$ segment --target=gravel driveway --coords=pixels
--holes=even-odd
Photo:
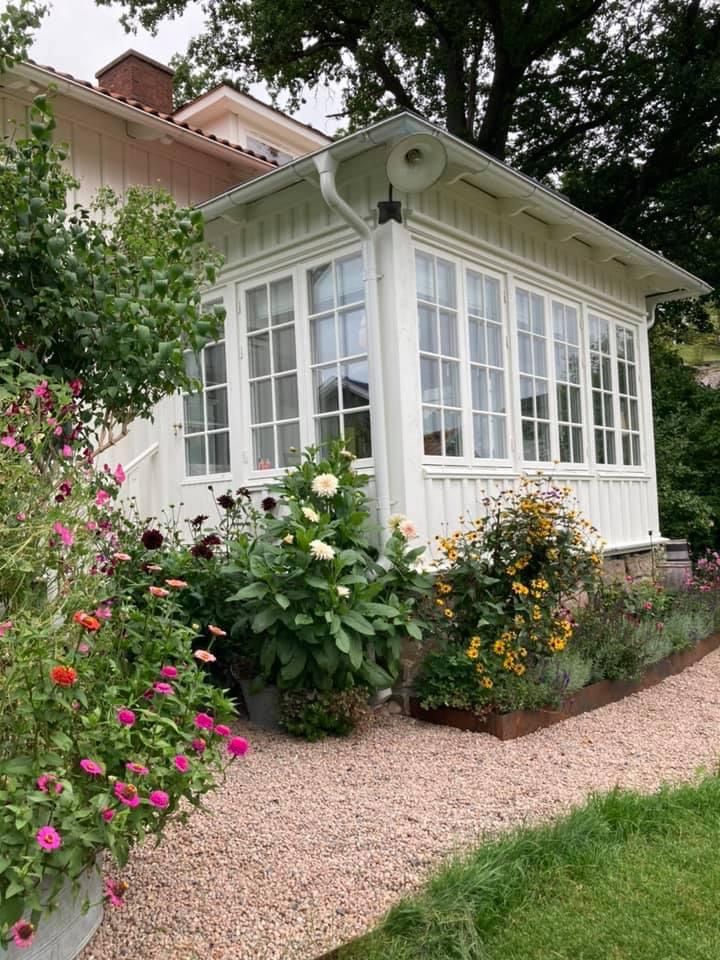
[[[369,928],[393,902],[422,881],[430,866],[458,845],[470,844],[483,832],[558,813],[593,791],[620,785],[650,791],[661,783],[692,777],[700,766],[711,767],[720,752],[720,650],[688,670],[643,693],[521,739],[503,743],[485,734],[466,733],[389,715],[380,717],[367,732],[350,739],[308,744],[237,723],[237,730],[251,741],[253,751],[233,765],[227,781],[208,800],[208,812],[194,815],[187,826],[170,829],[159,850],[150,844],[136,852],[123,875],[130,885],[126,908],[106,911],[106,920],[80,960],[308,960]]]

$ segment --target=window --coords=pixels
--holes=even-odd
[[[230,473],[229,419],[224,324],[217,342],[205,346],[198,355],[188,351],[184,356],[187,373],[201,383],[200,391],[183,395],[185,467],[187,477]],[[205,304],[206,309],[222,303],[221,299]]]
[[[486,459],[504,459],[506,455],[506,417],[502,321],[500,305],[500,282],[496,279],[468,269],[466,276],[467,307],[469,336],[469,349],[473,426],[474,457]]]
[[[316,436],[321,446],[341,436],[359,459],[372,456],[371,441],[369,375],[367,348],[367,325],[364,301],[364,286],[362,257],[355,255],[316,267],[308,272],[311,355]]]
[[[621,444],[624,465],[639,465],[641,461],[640,451],[639,412],[635,342],[632,330],[618,325],[616,331],[617,362]]]
[[[247,149],[267,160],[273,161],[283,166],[294,158],[291,155],[251,135],[247,135]]]
[[[424,452],[428,455],[459,457],[463,455],[460,383],[460,360],[455,268],[453,264],[429,255],[416,253],[416,282],[420,351],[420,367]]]
[[[596,462],[599,464],[615,464],[616,460],[613,397],[612,362],[609,321],[590,314],[589,320],[590,342],[591,380]]]
[[[547,348],[545,309],[544,296],[519,288],[516,291],[516,302],[520,383],[523,459],[527,461],[549,461],[551,457],[549,387],[546,352]]]
[[[287,467],[297,462],[297,452],[300,448],[298,381],[296,354],[293,279],[288,277],[254,287],[246,292],[247,334],[249,366],[250,406],[253,458],[253,469],[260,470]]]
[[[559,456],[560,461],[566,463],[580,463],[584,461],[583,445],[580,348],[579,331],[577,310],[573,307],[554,300],[552,306],[556,393],[558,426]]]

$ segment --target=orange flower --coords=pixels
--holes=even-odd
[[[61,665],[51,668],[50,675],[53,683],[60,686],[68,687],[73,685],[77,680],[77,672],[71,667]]]
[[[172,588],[178,589],[182,589],[188,586],[187,582],[179,579],[166,579],[165,581],[166,585]]]
[[[227,635],[225,631],[221,628],[212,624],[208,624],[208,631],[213,635],[217,637],[223,637]]]
[[[96,631],[100,628],[101,624],[99,619],[82,611],[77,611],[73,616],[73,621],[83,627],[87,630],[92,632]]]
[[[154,596],[160,598],[164,598],[169,596],[169,591],[163,588],[155,586],[149,586],[149,592]]]

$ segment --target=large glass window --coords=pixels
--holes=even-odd
[[[300,442],[298,386],[296,353],[293,284],[291,276],[249,289],[246,294],[247,331],[250,396],[250,417],[252,433],[253,470],[284,468],[298,462]]]
[[[321,445],[341,436],[358,458],[366,458],[372,455],[371,440],[367,323],[365,310],[362,257],[355,255],[311,269],[308,276],[311,352],[315,422],[317,439]]]
[[[500,302],[500,284],[498,279],[470,270],[466,271],[466,285],[473,426],[474,457],[486,459],[504,459],[506,455],[506,412],[502,320]]]
[[[611,343],[610,338],[610,321],[591,314],[589,319],[591,376],[592,399],[596,462],[600,464],[616,464],[615,430]]]
[[[637,365],[634,332],[626,327],[618,326],[616,332],[618,385],[620,416],[620,430],[623,461],[624,465],[639,465],[641,461],[640,447],[638,387],[637,382]]]
[[[576,308],[554,300],[552,304],[554,354],[558,428],[559,458],[562,463],[581,463],[584,459],[583,444],[580,347],[578,317]]]
[[[446,261],[426,254],[416,253],[416,281],[420,352],[420,366],[424,452],[428,455],[459,457],[463,455],[462,416],[460,385],[460,344],[458,326],[455,265]]]
[[[547,366],[547,347],[545,305],[544,296],[519,288],[516,291],[516,304],[518,335],[518,358],[519,362],[523,455],[523,460],[546,462],[551,459],[549,385]]]
[[[200,383],[200,390],[183,396],[185,460],[186,476],[191,477],[229,473],[230,465],[229,419],[224,326],[217,341],[204,347],[199,354],[185,353],[185,363],[188,374]],[[207,309],[221,303],[222,299],[206,303]]]

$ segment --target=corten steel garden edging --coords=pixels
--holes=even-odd
[[[503,740],[515,739],[581,714],[621,700],[628,696],[656,685],[671,676],[676,675],[695,663],[720,646],[720,633],[713,633],[690,648],[672,654],[649,666],[638,681],[616,681],[604,680],[582,688],[561,703],[559,707],[536,710],[519,710],[504,714],[491,713],[480,717],[469,710],[445,707],[423,709],[417,697],[409,700],[409,715],[418,720],[475,732],[484,732]]]

